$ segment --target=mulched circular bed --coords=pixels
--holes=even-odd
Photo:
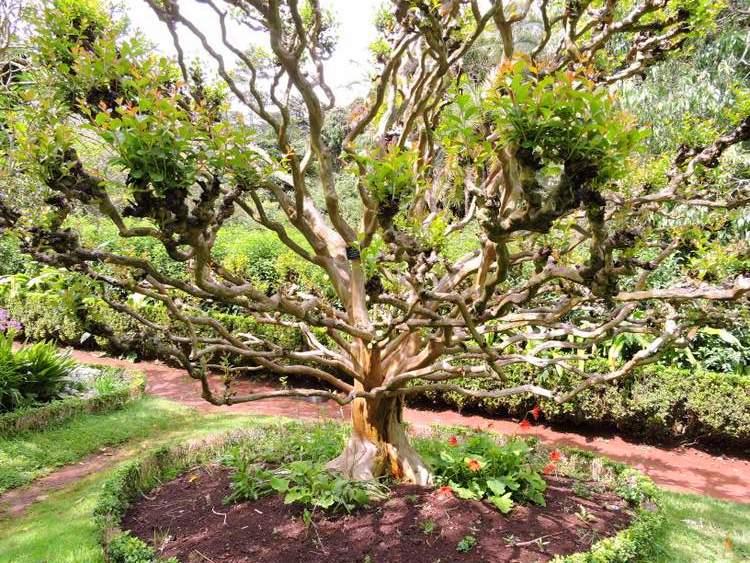
[[[506,517],[484,502],[461,500],[432,489],[403,485],[394,487],[388,499],[350,515],[330,516],[314,514],[314,525],[308,528],[303,523],[301,507],[283,504],[283,497],[274,494],[255,501],[226,506],[221,502],[230,492],[230,473],[228,469],[212,466],[193,471],[163,485],[134,504],[123,517],[122,527],[158,549],[163,557],[175,556],[181,561],[290,563],[305,562],[347,563],[369,561],[373,563],[472,562],[533,562],[550,560],[553,556],[588,550],[592,544],[628,526],[631,518],[625,502],[612,492],[593,493],[586,499],[573,494],[571,478],[547,477],[546,507],[518,506]],[[465,554],[457,550],[458,543],[469,534],[477,538],[477,545]]]

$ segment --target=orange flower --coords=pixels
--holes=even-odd
[[[551,462],[555,462],[560,461],[561,457],[561,452],[558,450],[553,450],[549,455],[549,459]]]
[[[452,495],[452,488],[449,486],[442,486],[437,491],[439,495]]]
[[[448,441],[451,446],[456,446],[458,445],[458,441],[456,437],[457,436],[451,436],[449,440]]]
[[[519,424],[519,425],[522,430],[526,430],[530,428],[532,426],[531,425],[528,420],[524,418]]]
[[[481,470],[481,464],[475,459],[468,459],[466,463],[469,469],[474,472],[477,472]]]
[[[536,404],[530,412],[533,417],[535,421],[540,419],[539,418],[541,413],[541,408],[537,405]]]
[[[552,463],[548,463],[543,469],[543,473],[545,474],[549,474],[555,471],[555,465]]]

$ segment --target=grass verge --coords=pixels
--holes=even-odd
[[[98,563],[104,561],[99,532],[93,522],[92,513],[100,495],[103,483],[110,477],[115,468],[89,476],[62,490],[51,493],[46,500],[36,503],[21,517],[0,519],[0,563],[35,563],[42,561],[49,563]],[[174,419],[171,426],[180,426],[167,434],[161,433],[155,428],[155,433],[138,444],[142,450],[184,442],[188,438],[199,439],[209,434],[241,428],[245,429],[269,424],[271,420],[282,422],[280,418],[234,415],[217,415],[201,416],[188,409],[163,400],[151,400],[159,403],[146,408],[158,407],[162,417],[169,418],[170,413]]]
[[[62,466],[76,462],[104,447],[118,445],[128,441],[142,439],[180,429],[198,417],[193,410],[162,399],[145,397],[127,405],[123,409],[104,414],[80,414],[72,417],[59,426],[47,430],[22,432],[13,436],[0,438],[0,493],[25,484]]]
[[[663,495],[663,509],[667,519],[660,538],[658,538],[653,563],[736,563],[750,561],[750,504],[742,504],[722,501],[703,496],[665,491]]]

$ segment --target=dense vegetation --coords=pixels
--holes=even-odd
[[[74,384],[68,379],[75,364],[69,356],[59,352],[54,344],[42,342],[23,347],[16,351],[13,350],[13,332],[6,334],[0,330],[0,414],[30,405],[49,402],[60,397]]]

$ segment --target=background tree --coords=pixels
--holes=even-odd
[[[217,405],[284,396],[322,397],[352,405],[353,437],[333,467],[358,480],[389,473],[421,484],[431,475],[409,444],[400,420],[403,396],[428,390],[450,390],[474,396],[497,397],[526,393],[564,402],[588,387],[615,380],[695,337],[697,330],[728,313],[721,303],[743,299],[750,288],[742,242],[723,239],[727,277],[661,276],[669,261],[696,243],[721,217],[747,207],[747,187],[719,166],[750,136],[750,98],[738,83],[728,128],[655,161],[637,154],[646,137],[621,110],[611,90],[710,30],[723,6],[704,0],[483,3],[473,0],[393,1],[379,11],[372,92],[342,119],[323,70],[335,44],[333,18],[314,0],[202,0],[214,11],[222,42],[218,44],[172,0],[146,0],[175,40],[176,63],[153,55],[147,44],[95,0],[57,0],[37,15],[33,39],[32,89],[23,90],[24,108],[8,115],[12,154],[28,178],[41,182],[49,194],[43,207],[23,216],[9,201],[0,202],[0,227],[20,234],[24,249],[41,262],[83,273],[98,283],[105,301],[163,336],[162,349],[202,383],[203,397]],[[276,287],[263,287],[215,259],[219,233],[240,213],[267,230],[326,281],[307,288],[292,276]],[[184,271],[178,275],[145,258],[87,244],[75,227],[75,214],[85,209],[107,218],[124,239],[153,238]],[[245,358],[273,374],[310,377],[319,387],[237,395],[229,375],[252,367],[229,367],[223,390],[212,388],[208,374],[225,354]],[[453,380],[491,377],[504,381],[504,369],[518,363],[582,375],[582,383],[549,388],[531,383],[490,391],[464,389]],[[645,346],[610,370],[582,373],[583,362],[596,344],[620,335],[637,335]],[[184,58],[178,29],[196,36],[219,70],[216,85]],[[142,316],[128,299],[133,293],[164,304],[181,330],[172,330]],[[235,332],[205,312],[209,305],[243,312],[258,330]],[[264,335],[263,326],[282,327],[303,337],[306,349],[291,349]],[[269,52],[232,41],[235,29],[265,34]],[[477,67],[477,49],[494,47],[500,60],[493,69]],[[347,187],[357,195],[356,204],[343,207]],[[103,151],[112,157],[104,163],[90,156]]]

